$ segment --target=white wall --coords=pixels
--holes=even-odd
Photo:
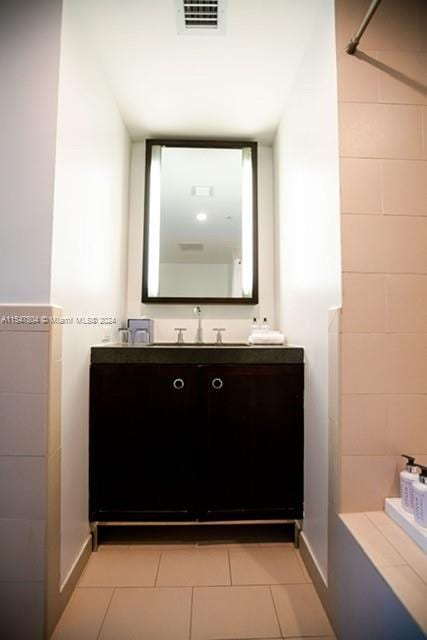
[[[340,305],[340,289],[339,180],[338,167],[337,112],[334,13],[332,0],[312,0],[313,14],[312,34],[307,43],[305,56],[302,61],[275,139],[276,233],[276,303],[280,327],[290,340],[305,347],[306,368],[305,423],[305,510],[304,535],[325,579],[327,574],[328,462],[328,307]]]
[[[248,337],[252,316],[267,317],[271,324],[275,324],[274,311],[274,246],[273,189],[273,160],[271,147],[258,146],[258,216],[259,238],[259,305],[202,305],[202,315],[204,330],[204,339],[208,341],[216,337],[212,329],[218,325],[219,320],[225,328],[224,341],[244,341]],[[174,327],[179,326],[188,328],[185,339],[190,342],[194,340],[197,325],[192,313],[193,305],[146,305],[141,303],[142,277],[144,197],[145,144],[140,142],[133,145],[132,153],[129,235],[129,255],[127,309],[128,317],[137,317],[143,314],[155,319],[155,341],[173,341],[175,337]]]
[[[61,0],[0,0],[0,77],[1,87],[0,110],[0,302],[28,302],[49,303],[51,251],[56,128],[61,12]]]
[[[51,301],[63,308],[64,317],[91,316],[115,316],[120,324],[124,315],[126,283],[127,217],[128,203],[128,174],[130,151],[128,135],[115,103],[99,70],[90,43],[86,42],[77,4],[71,0],[64,1],[61,59],[53,243]],[[100,326],[76,326],[64,326],[63,341],[62,440],[61,579],[65,578],[88,536],[88,383],[90,346],[104,338],[105,329]]]
[[[175,263],[160,263],[160,295],[174,297],[194,295],[198,296],[202,295],[207,297],[212,296],[220,296],[227,297],[230,292],[230,265],[226,264]]]

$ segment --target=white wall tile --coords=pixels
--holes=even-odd
[[[376,52],[369,52],[369,58],[352,55],[348,55],[343,48],[337,51],[338,77],[338,97],[339,101],[352,102],[378,102],[378,83],[377,79],[378,73],[376,66],[372,64],[370,58],[376,59]]]
[[[28,305],[24,304],[10,305],[0,304],[0,331],[26,332],[30,331],[43,332],[49,332],[49,323],[45,319],[49,318],[53,312],[52,307],[43,305]]]
[[[0,582],[0,605],[1,637],[7,640],[43,640],[43,632],[44,610],[43,606],[44,594],[44,585],[40,582]]]
[[[35,582],[44,580],[45,552],[45,521],[41,520],[0,519],[0,575],[2,581],[30,581]]]
[[[10,394],[0,394],[0,455],[36,456],[45,455],[47,444],[47,394]]]
[[[385,275],[379,274],[344,273],[343,276],[343,333],[356,332],[365,332],[369,333],[385,331],[386,323],[386,282]]]
[[[33,519],[44,519],[45,515],[46,495],[46,457],[28,457],[0,456],[0,513],[2,518]]]
[[[3,364],[0,368],[0,393],[47,393],[48,361],[48,332],[15,332],[1,331],[0,336],[0,360]]]
[[[344,272],[373,273],[392,273],[427,274],[427,217],[423,216],[371,215],[357,215],[343,214],[342,219],[342,234],[343,266]]]
[[[378,53],[378,59],[380,66],[380,70],[378,74],[379,102],[406,104],[427,104],[427,94],[426,90],[427,74],[427,56],[425,53],[415,52],[383,51]]]
[[[51,362],[59,362],[62,358],[62,350],[63,330],[62,325],[58,324],[53,324],[50,328],[49,337],[50,341],[49,346],[49,356]],[[55,309],[55,314],[58,318],[62,316],[62,310]]]
[[[382,212],[381,191],[381,175],[380,171],[381,165],[379,160],[366,158],[342,158],[340,162],[340,179],[341,213],[349,213],[378,214]]]
[[[408,105],[365,103],[348,103],[340,103],[339,108],[340,140],[340,151],[342,156],[365,158],[379,158],[422,159],[422,118],[421,107]]]
[[[48,410],[48,441],[47,446],[49,455],[54,452],[61,446],[61,427],[62,391],[62,361],[50,362],[49,381]]]
[[[427,215],[427,163],[423,160],[384,160],[381,162],[382,172],[382,184],[384,213],[395,215]]]

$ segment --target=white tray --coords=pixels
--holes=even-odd
[[[400,498],[385,498],[385,511],[414,541],[427,555],[427,528],[425,528],[416,523],[414,517],[402,508]]]

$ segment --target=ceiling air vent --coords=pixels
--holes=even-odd
[[[175,0],[176,4],[178,32],[181,35],[220,35],[224,33],[225,6],[226,0]]]
[[[213,187],[209,185],[195,185],[191,187],[191,194],[192,196],[201,197],[212,197],[213,193]]]

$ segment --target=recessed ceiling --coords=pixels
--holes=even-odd
[[[96,50],[125,122],[133,139],[141,139],[148,136],[180,136],[252,138],[270,143],[281,116],[289,90],[297,73],[319,4],[316,0],[229,0],[226,5],[225,34],[214,36],[178,35],[175,0],[66,0],[79,8],[83,26]]]

